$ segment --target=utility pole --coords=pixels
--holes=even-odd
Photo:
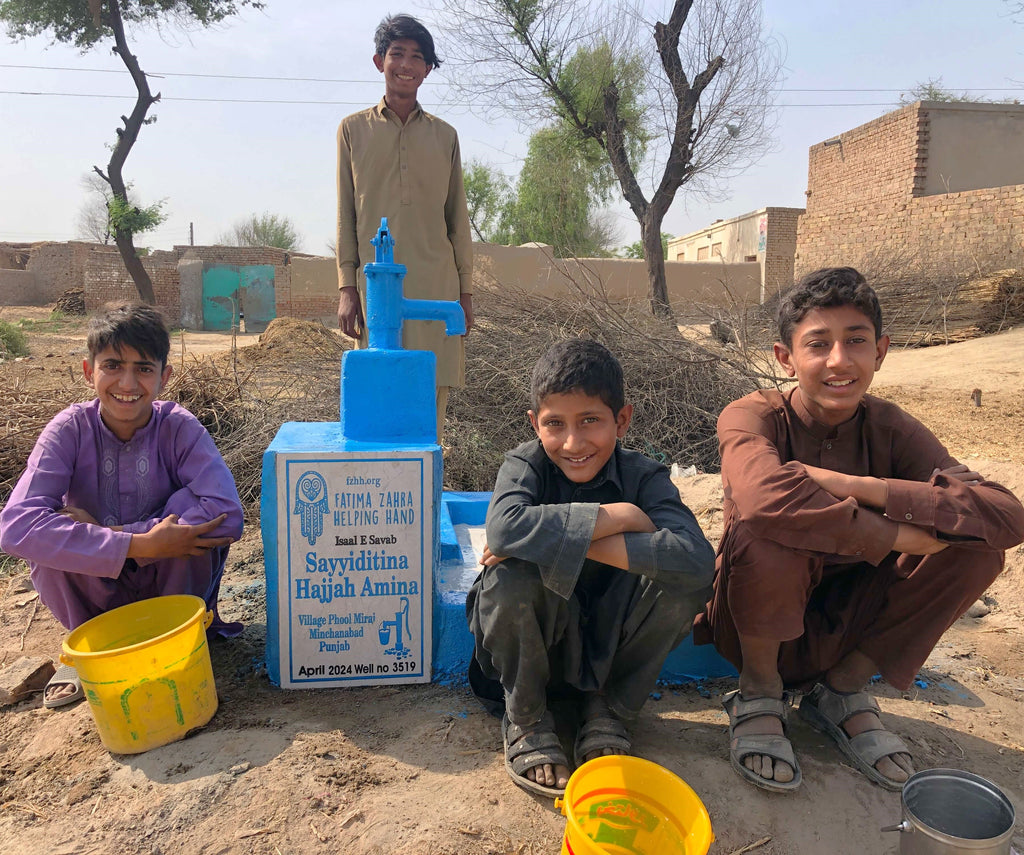
[[[194,223],[190,221],[189,228],[189,245],[194,247]]]

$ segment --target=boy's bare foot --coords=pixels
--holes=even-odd
[[[624,722],[612,712],[605,697],[601,694],[595,692],[587,694],[584,700],[582,712],[582,723],[575,742],[574,753],[575,762],[579,765],[601,756],[631,754],[631,746],[629,733]]]

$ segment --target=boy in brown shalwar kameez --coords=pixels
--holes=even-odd
[[[924,426],[892,404],[865,394],[888,349],[876,294],[853,268],[829,268],[805,276],[781,302],[775,357],[798,386],[786,392],[759,391],[730,404],[718,421],[723,476],[725,529],[718,554],[713,598],[693,628],[696,643],[711,642],[740,670],[739,687],[722,701],[730,717],[730,762],[744,778],[768,790],[793,790],[801,783],[800,770],[785,732],[784,688],[807,690],[799,707],[801,715],[833,738],[858,769],[885,788],[899,790],[913,770],[907,745],[881,725],[876,702],[862,690],[876,672],[900,690],[907,688],[945,630],[982,594],[1003,568],[1004,551],[1024,541],[1024,508],[1010,492],[957,462]]]

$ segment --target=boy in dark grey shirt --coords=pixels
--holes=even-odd
[[[483,569],[467,597],[467,616],[476,641],[470,681],[483,697],[490,680],[504,699],[503,735],[507,770],[519,786],[542,795],[561,795],[570,771],[547,707],[548,686],[565,684],[582,692],[582,721],[574,751],[576,764],[607,754],[630,753],[627,724],[636,718],[655,682],[667,655],[686,635],[709,594],[715,556],[692,513],[683,505],[665,467],[640,454],[617,446],[629,426],[633,407],[625,403],[621,367],[613,355],[597,342],[575,339],[556,343],[540,358],[533,372],[529,418],[538,437],[505,454],[487,516]]]

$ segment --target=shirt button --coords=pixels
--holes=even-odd
[[[854,553],[858,556],[862,555],[863,554],[863,550],[858,550]]]
[[[832,442],[828,442],[824,445],[827,450],[831,450],[832,446]]]
[[[913,514],[909,512],[905,514],[905,519],[909,521],[913,519]]]

